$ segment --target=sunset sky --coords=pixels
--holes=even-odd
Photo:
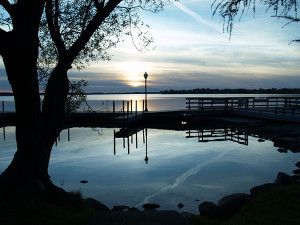
[[[89,81],[88,92],[131,92],[144,90],[144,80],[143,75],[146,70],[149,75],[148,82],[150,91],[158,91],[168,89],[219,88],[299,88],[300,78],[300,44],[293,43],[289,44],[291,40],[299,38],[299,26],[292,24],[282,28],[286,21],[279,21],[275,18],[270,17],[272,12],[265,14],[266,7],[261,5],[257,9],[255,19],[250,9],[248,15],[235,23],[231,40],[229,42],[229,35],[222,32],[223,26],[222,21],[218,15],[212,17],[211,0],[181,0],[180,3],[172,4],[166,7],[164,11],[156,14],[145,12],[141,14],[143,20],[150,25],[150,31],[155,40],[154,45],[157,49],[144,53],[137,51],[129,38],[112,50],[112,61],[95,63],[86,69],[81,71],[71,70],[69,74],[71,79],[85,79]],[[0,65],[0,90],[5,91],[10,90],[4,70],[2,59]]]

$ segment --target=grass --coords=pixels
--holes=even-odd
[[[11,202],[5,209],[5,210],[0,212],[0,224],[11,225],[63,225],[81,225],[88,221],[94,212],[94,211],[86,206],[82,197],[80,193],[72,192],[74,193],[70,193],[72,204],[68,207],[50,203],[41,200],[36,202],[18,202],[20,201]]]
[[[300,224],[300,185],[293,185],[291,186],[283,187],[272,190],[266,193],[261,195],[254,199],[248,204],[243,207],[237,215],[226,221],[214,220],[207,218],[192,216],[189,220],[195,225],[261,225],[296,225]]]

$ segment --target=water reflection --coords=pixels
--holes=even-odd
[[[254,137],[254,132],[245,128],[224,127],[220,126],[216,128],[200,127],[191,129],[174,130],[146,128],[135,128],[131,134],[127,128],[127,135],[116,137],[120,130],[125,134],[125,130],[114,128],[71,128],[62,132],[57,144],[53,149],[50,161],[49,173],[53,182],[68,191],[80,189],[85,197],[92,197],[102,202],[111,208],[115,205],[125,204],[131,206],[139,206],[146,201],[160,204],[162,209],[178,209],[177,205],[180,203],[184,204],[183,211],[198,213],[199,201],[215,201],[228,194],[240,192],[248,193],[251,187],[273,181],[279,171],[291,174],[295,167],[295,163],[300,161],[300,156],[290,151],[283,153],[277,152],[272,141],[258,142],[259,138],[266,137],[266,134]],[[5,141],[2,141],[2,129],[0,129],[1,140],[0,163],[0,172],[4,171],[11,161],[16,148],[14,127],[5,127]],[[239,137],[245,139],[242,144],[235,140]],[[81,180],[88,180],[87,184],[80,183]],[[187,138],[190,134],[196,137]],[[201,142],[202,138],[209,141]],[[235,138],[228,137],[232,134]],[[248,145],[245,145],[247,139]]]
[[[142,131],[143,137],[143,142],[145,145],[145,161],[147,165],[149,160],[148,153],[148,141],[147,128],[138,127],[133,129],[123,128],[116,132],[115,128],[114,131],[114,136],[113,134],[114,139],[113,144],[114,142],[114,155],[116,155],[116,139],[118,138],[122,138],[123,140],[123,147],[125,150],[126,146],[125,144],[127,139],[127,144],[128,154],[130,154],[130,146],[129,139],[131,139],[131,144],[133,144],[133,136],[135,136],[135,146],[137,150],[138,148],[138,132]]]
[[[190,130],[185,133],[187,134],[186,138],[198,138],[199,143],[200,142],[204,142],[225,141],[230,141],[235,142],[239,144],[246,145],[248,145],[248,134],[247,134],[245,129],[231,128],[226,127],[226,128],[215,129],[215,128],[206,129],[194,130]]]
[[[243,127],[242,128],[236,127],[227,127],[211,128],[188,129],[185,133],[185,138],[190,139],[196,138],[199,142],[203,143],[212,142],[221,142],[228,141],[239,144],[243,145],[248,146],[249,142],[249,136],[256,138],[259,142],[271,139],[272,135],[273,134],[269,134],[269,137],[264,135],[253,133],[250,129]],[[144,144],[145,154],[144,160],[147,165],[149,161],[148,150],[148,128],[144,127],[138,127],[130,128],[124,127],[118,130],[114,129],[113,132],[113,155],[117,155],[117,143],[116,139],[122,139],[122,143],[123,149],[127,149],[127,153],[129,156],[131,148],[135,146],[135,150],[139,148],[138,133],[142,133],[142,143]],[[286,153],[289,149],[289,141],[283,141],[279,142],[276,140],[272,140],[274,147],[279,147],[278,151]],[[71,138],[70,128],[67,128],[67,141],[70,142]],[[101,128],[90,128],[101,136],[103,131],[98,130]],[[60,134],[55,142],[55,146],[57,146],[61,139]],[[3,127],[3,137],[5,141],[5,127]]]

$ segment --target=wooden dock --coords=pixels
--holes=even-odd
[[[98,112],[78,112],[67,115],[68,128],[76,126],[81,127],[91,126],[98,127],[131,127],[135,128],[148,121],[159,123],[170,122],[184,122],[187,118],[196,117],[220,117],[224,116],[245,117],[255,118],[265,120],[270,120],[287,122],[300,123],[300,97],[278,97],[256,98],[250,97],[252,98],[186,98],[186,109],[158,111],[150,111],[146,112],[142,111],[132,111],[132,102],[130,107],[127,101],[127,109],[125,112],[125,106],[122,112],[109,111],[97,113]],[[0,120],[0,126],[15,125],[15,113],[2,113]]]
[[[300,122],[300,97],[268,97],[264,98],[246,97],[241,97],[237,98],[186,98],[186,108],[192,111],[196,110],[206,112],[221,111],[236,116],[242,116],[262,119],[282,121],[289,122]]]

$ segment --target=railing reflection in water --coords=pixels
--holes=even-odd
[[[142,131],[143,137],[143,142],[145,145],[145,161],[147,165],[149,160],[148,153],[148,132],[147,128],[137,127],[139,128],[137,128],[130,130],[126,128],[123,128],[116,132],[114,129],[114,155],[116,155],[116,139],[118,138],[122,138],[123,140],[123,147],[125,150],[126,146],[126,141],[127,143],[127,151],[129,155],[130,153],[130,143],[134,145],[134,141],[133,140],[135,135],[135,146],[137,150],[138,148],[138,134],[141,130]]]
[[[222,128],[220,129],[208,129],[190,130],[185,133],[187,134],[186,138],[198,138],[199,143],[200,142],[206,142],[225,141],[230,141],[235,142],[239,144],[246,145],[248,145],[248,134],[246,134],[245,130],[243,130],[232,128]]]

